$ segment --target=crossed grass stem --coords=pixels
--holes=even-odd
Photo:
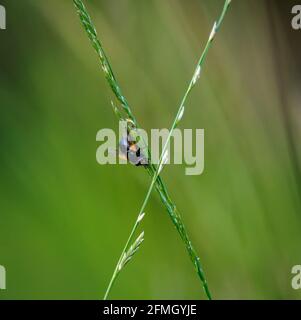
[[[116,266],[103,299],[107,299],[114,283],[121,270],[125,266],[120,264],[136,242],[140,240],[138,246],[128,260],[129,261],[138,249],[143,239],[142,233],[130,248],[129,247],[133,240],[134,236],[141,221],[144,216],[144,211],[154,187],[155,187],[170,217],[184,244],[202,285],[208,299],[211,300],[212,298],[204,272],[201,265],[200,259],[191,242],[179,212],[176,206],[168,194],[167,189],[162,179],[159,174],[162,168],[164,157],[169,144],[170,139],[174,130],[182,119],[185,109],[185,102],[200,76],[203,64],[216,34],[219,29],[232,0],[226,0],[221,14],[219,18],[215,23],[209,37],[196,69],[182,100],[176,116],[170,130],[161,154],[158,166],[150,163],[146,168],[152,180],[149,188],[138,215],[138,217],[133,227]],[[89,14],[81,0],[73,0],[84,28],[91,42],[99,57],[103,71],[107,80],[121,107],[117,107],[112,103],[113,109],[119,120],[124,120],[124,115],[134,123],[136,129],[140,128],[138,123],[132,112],[130,107],[119,86],[113,72],[108,59],[98,38],[97,33]],[[149,149],[147,149],[149,159],[151,159],[151,154]]]

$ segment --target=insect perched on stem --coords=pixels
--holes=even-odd
[[[128,125],[127,128],[127,136],[122,137],[122,138],[119,143],[119,156],[121,159],[129,161],[129,163],[134,165],[137,166],[147,166],[148,164],[148,160],[144,154],[143,153],[139,145],[138,144],[138,139],[141,137],[135,137],[134,133],[135,131],[135,127],[132,121],[128,119],[127,120]]]

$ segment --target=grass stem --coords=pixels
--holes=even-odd
[[[172,124],[166,141],[163,147],[158,166],[151,164],[147,167],[148,172],[152,178],[148,191],[140,209],[138,217],[132,229],[115,268],[104,297],[105,301],[110,293],[113,285],[120,271],[121,262],[133,240],[134,236],[141,221],[140,217],[144,212],[152,191],[155,186],[165,207],[184,244],[192,262],[201,281],[203,288],[208,299],[212,298],[204,272],[201,266],[200,259],[192,245],[181,217],[174,203],[169,196],[165,184],[160,176],[166,151],[170,141],[173,131],[177,126],[181,120],[185,111],[185,103],[193,87],[194,87],[200,76],[204,62],[216,34],[220,27],[230,4],[231,0],[226,0],[221,14],[219,18],[215,23],[209,37],[201,56],[198,62],[197,67],[185,93],[180,104],[177,114]],[[97,32],[87,11],[81,0],[73,0],[78,12],[81,21],[100,59],[102,68],[106,78],[110,86],[121,106],[121,111],[115,112],[120,119],[122,116],[122,112],[135,124],[136,128],[140,128],[132,112],[126,99],[121,92],[120,88],[114,75],[111,67],[100,42],[97,37]],[[150,151],[148,150],[150,160],[151,158]]]

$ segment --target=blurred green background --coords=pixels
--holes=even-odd
[[[110,104],[112,94],[99,67],[98,61],[80,24],[71,0],[8,0],[1,0],[7,11],[7,31],[0,31],[0,249],[0,263],[7,269],[7,291],[0,291],[0,299],[101,299],[119,255],[151,181],[144,169],[131,166],[99,166],[96,161],[96,132],[102,128],[118,128]],[[185,176],[184,166],[167,166],[162,173],[169,190],[177,205],[201,259],[214,299],[299,299],[301,292],[291,288],[291,267],[301,263],[300,158],[301,113],[300,108],[300,31],[291,30],[290,6],[294,1],[233,0],[232,6],[206,62],[201,80],[189,99],[181,128],[205,128],[205,170],[202,176]],[[142,126],[147,129],[170,127],[180,101],[211,28],[223,5],[223,0],[118,0],[112,1],[86,0],[87,5],[121,86]],[[200,284],[183,246],[155,191],[147,208],[148,215],[144,222],[145,242],[133,262],[128,265],[113,288],[111,299],[205,299]]]

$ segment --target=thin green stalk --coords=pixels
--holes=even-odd
[[[161,199],[167,210],[171,219],[177,230],[195,267],[197,273],[202,283],[203,287],[208,299],[212,299],[205,276],[201,266],[200,259],[192,245],[185,228],[180,215],[174,203],[170,198],[167,192],[166,186],[159,175],[162,168],[164,157],[173,131],[180,121],[184,113],[184,105],[189,94],[196,83],[200,75],[201,69],[213,40],[222,22],[230,4],[231,0],[226,0],[222,13],[217,22],[215,23],[204,50],[198,63],[197,68],[191,81],[186,91],[182,100],[175,119],[163,148],[158,166],[151,164],[147,167],[148,172],[152,178],[152,180],[136,221],[120,257],[114,271],[108,287],[105,294],[104,299],[107,299],[111,289],[119,273],[119,267],[123,257],[133,239],[135,233],[141,220],[140,218],[143,213],[148,201],[154,185],[159,194]],[[97,52],[101,62],[102,68],[109,83],[117,99],[121,104],[121,111],[114,107],[115,114],[121,119],[123,112],[131,119],[137,128],[140,128],[125,98],[122,94],[111,67],[102,47],[100,42],[97,37],[97,32],[87,11],[81,0],[73,0],[78,12],[83,25],[91,41],[93,46]],[[148,149],[149,159],[151,159],[149,150]]]
[[[156,178],[153,178],[150,186],[141,208],[139,212],[138,217],[131,231],[130,235],[122,252],[117,264],[115,268],[111,279],[105,294],[104,296],[104,300],[106,300],[107,299],[113,285],[119,273],[118,272],[118,267],[122,258],[128,247],[132,241],[135,233],[141,220],[139,217],[144,214],[144,210],[146,206],[150,196],[153,188],[156,181],[157,176]]]
[[[105,294],[103,300],[107,300],[108,296],[115,281],[116,280],[119,273],[119,268],[122,258],[126,252],[126,251],[133,239],[133,237],[137,229],[139,224],[141,221],[142,220],[138,218],[144,213],[140,213],[138,217],[133,228],[125,245],[117,264],[114,270],[113,275],[108,286]]]
[[[215,35],[221,24],[231,1],[227,0],[225,3],[222,13],[217,23],[215,23],[211,33],[209,37],[204,50],[200,58],[195,72],[192,78],[184,95],[173,123],[169,131],[169,134],[166,140],[160,157],[159,164],[154,174],[149,188],[146,196],[143,203],[138,216],[144,211],[154,186],[163,164],[163,157],[166,151],[170,141],[172,135],[174,130],[180,121],[184,113],[184,106],[189,94],[196,83],[200,75],[201,70],[210,47],[214,39]],[[182,231],[181,233],[185,243],[188,247],[188,251],[193,261],[196,265],[198,273],[203,283],[203,286],[208,299],[211,299],[211,295],[206,279],[205,275],[203,271],[199,262],[199,258],[196,254],[192,246],[187,233],[185,230],[184,225],[178,219],[177,225],[181,225],[180,227]],[[136,222],[125,247],[121,255],[122,256],[126,250],[133,237],[138,226]],[[105,298],[106,299],[114,282],[116,278],[116,270],[115,268],[110,284],[106,293]],[[118,263],[116,267],[117,269]]]

